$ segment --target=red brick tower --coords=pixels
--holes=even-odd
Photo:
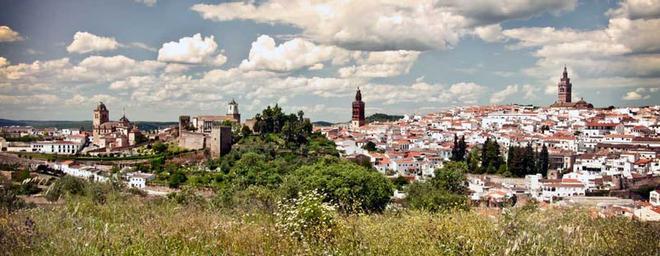
[[[572,85],[568,76],[567,70],[565,66],[564,68],[563,75],[558,84],[558,103],[571,103],[572,91]]]
[[[365,104],[362,100],[361,92],[358,86],[357,91],[355,96],[355,100],[352,104],[352,121],[351,123],[352,127],[359,127],[364,125],[365,123]]]

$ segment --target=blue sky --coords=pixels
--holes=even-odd
[[[431,1],[326,1],[269,0],[252,2],[196,1],[189,0],[43,1],[1,1],[0,16],[0,118],[56,120],[88,120],[95,105],[103,100],[110,109],[112,118],[118,118],[123,107],[132,120],[176,120],[178,115],[225,114],[227,102],[235,98],[244,117],[250,117],[269,104],[278,103],[288,111],[302,110],[314,120],[345,121],[350,118],[350,105],[356,87],[361,86],[368,113],[426,113],[453,106],[519,103],[541,105],[551,104],[556,98],[555,88],[564,64],[568,67],[576,95],[599,106],[634,106],[660,103],[660,1],[583,1],[567,0],[547,1],[525,0]]]

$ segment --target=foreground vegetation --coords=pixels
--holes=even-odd
[[[273,210],[236,207],[231,210],[214,207],[211,201],[198,198],[193,200],[167,199],[148,199],[124,193],[111,192],[104,201],[93,200],[93,196],[70,195],[64,204],[47,208],[35,208],[20,210],[0,218],[0,247],[6,249],[0,254],[19,255],[200,255],[315,255],[326,254],[349,255],[658,255],[660,251],[660,226],[652,223],[643,223],[622,218],[597,218],[582,210],[539,210],[532,207],[516,209],[493,218],[470,211],[459,210],[435,213],[390,209],[381,214],[340,214],[332,207],[325,207],[313,198],[297,204],[282,204]],[[291,223],[300,223],[316,228],[302,228]]]

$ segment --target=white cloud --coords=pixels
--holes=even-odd
[[[609,15],[615,17],[626,17],[632,19],[639,19],[660,18],[660,0],[627,0],[619,3],[619,8],[607,11]]]
[[[587,30],[578,30],[569,28],[559,29],[551,27],[527,27],[504,30],[502,34],[507,37],[513,44],[509,47],[513,49],[526,48],[532,48],[534,57],[538,57],[536,65],[524,70],[526,74],[539,79],[542,83],[547,84],[546,93],[554,95],[556,82],[561,72],[561,67],[565,65],[569,67],[571,75],[580,87],[587,86],[594,88],[617,86],[641,86],[660,82],[660,36],[657,32],[660,28],[660,19],[645,14],[643,19],[632,19],[628,17],[630,10],[624,10],[630,4],[641,4],[636,1],[629,1],[622,4],[618,10],[609,10],[610,18],[607,27],[599,29]]]
[[[147,6],[152,7],[157,3],[157,0],[134,0],[135,2],[143,4]]]
[[[9,61],[5,58],[4,57],[0,57],[0,67],[3,67],[9,65]]]
[[[49,94],[43,94],[21,95],[4,95],[0,94],[0,101],[2,104],[15,105],[19,105],[24,104],[28,102],[31,104],[42,105],[46,105],[55,103],[59,101],[59,99],[57,96]]]
[[[66,48],[68,52],[73,53],[77,53],[81,54],[93,52],[97,52],[117,49],[120,45],[114,38],[98,36],[87,32],[81,32],[79,31],[74,34],[73,40],[70,45]]]
[[[331,46],[317,45],[304,39],[296,38],[276,46],[275,40],[269,36],[265,35],[261,35],[252,45],[250,50],[248,59],[242,61],[240,68],[246,70],[267,70],[279,72],[285,72],[313,66],[335,59],[340,62],[348,56],[348,51],[337,47]]]
[[[0,26],[0,42],[10,42],[19,41],[23,40],[23,37],[17,32],[11,29],[10,27],[6,26]]]
[[[478,37],[487,42],[500,42],[505,40],[506,38],[502,33],[502,29],[500,25],[499,24],[496,24],[492,25],[476,27],[475,32]]]
[[[515,94],[519,91],[518,85],[507,85],[503,90],[493,93],[490,99],[491,104],[492,103],[500,103],[506,99],[507,98]]]
[[[360,88],[363,89],[363,96],[366,102],[381,102],[387,105],[405,102],[424,103],[441,103],[444,105],[463,105],[474,104],[478,101],[485,91],[486,87],[473,83],[458,83],[447,86],[440,84],[431,84],[424,82],[417,82],[410,85],[393,85],[373,84],[361,85]]]
[[[631,101],[636,100],[648,99],[651,97],[648,93],[647,95],[647,89],[645,88],[637,88],[636,90],[627,92],[621,99]]]
[[[418,57],[420,52],[400,50],[398,51],[373,52],[363,53],[357,57],[357,65],[342,68],[338,70],[340,77],[390,77],[408,73],[410,69]]]
[[[220,66],[224,64],[227,59],[222,53],[217,51],[218,46],[213,37],[215,36],[203,37],[198,33],[190,37],[183,37],[177,42],[169,42],[164,44],[158,51],[158,60],[164,62],[169,62],[191,64],[206,64]]]

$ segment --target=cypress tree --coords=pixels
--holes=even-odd
[[[481,165],[482,173],[486,173],[488,170],[488,166],[490,162],[488,151],[488,149],[490,146],[490,138],[487,138],[482,147],[481,152]]]
[[[549,155],[548,150],[545,144],[544,144],[540,153],[539,158],[539,164],[540,168],[539,170],[541,174],[546,175],[549,168]]]
[[[454,134],[454,141],[451,154],[450,160],[453,161],[460,161],[459,156],[458,150],[459,150],[458,138],[456,134]]]
[[[524,150],[523,157],[523,164],[524,170],[523,175],[531,174],[535,174],[536,172],[535,167],[536,167],[534,155],[534,151],[531,145],[531,143],[528,143]]]
[[[464,134],[460,139],[458,143],[458,150],[457,152],[458,156],[458,160],[456,161],[464,161],[465,159],[466,154],[467,150],[467,146],[466,144]]]

